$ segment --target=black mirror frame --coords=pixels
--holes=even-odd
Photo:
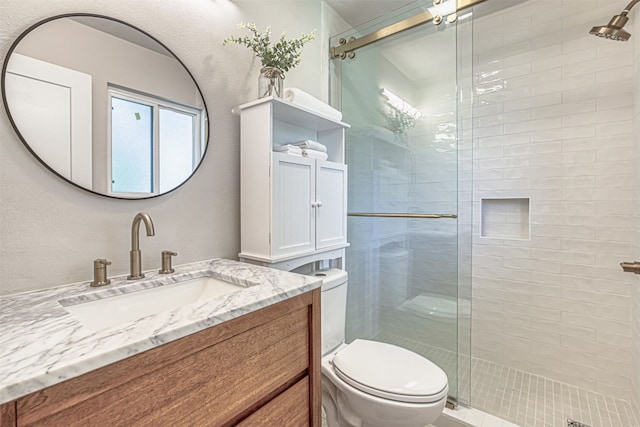
[[[0,82],[3,105],[12,126],[18,137],[31,154],[47,169],[59,178],[68,183],[80,189],[99,196],[120,200],[142,200],[155,198],[166,195],[180,188],[192,178],[201,166],[209,149],[210,131],[210,122],[211,120],[204,96],[196,80],[191,72],[177,55],[156,38],[146,32],[135,26],[119,19],[98,14],[90,13],[65,13],[67,14],[56,15],[40,21],[32,25],[20,34],[12,44],[6,55],[2,68]],[[106,19],[125,25],[138,31],[151,39],[169,52],[174,58],[184,69],[192,80],[202,100],[206,116],[205,123],[205,130],[206,138],[205,149],[198,164],[189,176],[179,185],[170,190],[163,193],[148,196],[134,197],[120,197],[102,193],[84,187],[66,178],[57,172],[38,156],[25,139],[16,124],[8,106],[5,84],[6,74],[9,61],[14,51],[22,39],[26,37],[31,31],[48,22],[59,19],[74,17],[90,17]]]

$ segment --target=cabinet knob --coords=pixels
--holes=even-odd
[[[312,208],[314,208],[318,207],[318,204],[316,202],[312,202],[311,205]]]
[[[322,203],[323,202],[320,201],[316,202],[317,207],[322,207]]]

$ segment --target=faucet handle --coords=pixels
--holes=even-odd
[[[101,259],[99,258],[94,260],[94,280],[90,284],[91,287],[97,287],[107,285],[111,283],[110,279],[107,278],[107,266],[111,265],[111,261],[105,259]]]
[[[163,252],[162,250],[162,255],[161,270],[158,272],[161,274],[167,274],[172,273],[176,270],[172,268],[172,257],[178,255],[177,253],[172,251],[164,250]]]

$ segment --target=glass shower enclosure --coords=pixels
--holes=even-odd
[[[434,20],[377,41],[332,61],[332,103],[343,110],[344,121],[351,124],[346,135],[346,158],[349,169],[348,233],[350,244],[346,256],[346,269],[349,274],[347,321],[347,342],[361,337],[396,344],[421,354],[444,369],[448,376],[451,400],[469,405],[471,256],[471,91],[472,84],[471,53],[471,12],[456,11],[442,16],[439,25]],[[429,6],[417,7],[413,3],[394,14],[332,38],[330,46],[338,46],[353,37],[358,38],[426,11]]]

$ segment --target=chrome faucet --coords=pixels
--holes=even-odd
[[[142,212],[135,216],[132,224],[131,239],[130,264],[130,273],[127,279],[132,280],[140,279],[145,277],[141,270],[141,252],[139,248],[139,233],[140,223],[144,221],[147,236],[154,236],[155,234],[153,223],[150,216],[146,213]]]

